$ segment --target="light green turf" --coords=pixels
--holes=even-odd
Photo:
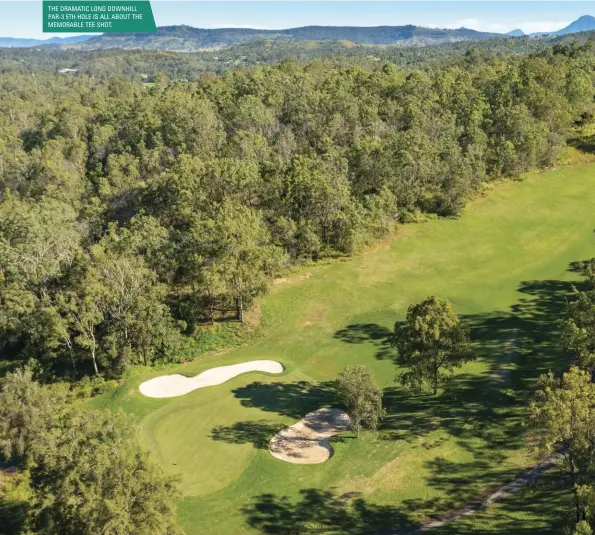
[[[349,530],[364,533],[407,525],[455,506],[511,478],[530,463],[522,437],[523,410],[540,372],[562,367],[555,328],[576,274],[568,270],[570,262],[595,256],[595,165],[584,165],[535,176],[522,183],[499,183],[487,197],[472,202],[460,220],[438,220],[402,228],[394,239],[371,252],[348,261],[316,266],[275,286],[262,304],[265,334],[249,346],[172,369],[137,371],[115,394],[101,398],[94,404],[128,411],[141,416],[141,440],[154,451],[169,474],[180,474],[185,495],[179,517],[188,535],[281,532],[285,522],[316,521],[316,512],[327,509],[333,498],[318,491],[330,491],[334,495],[361,492],[360,513],[348,520]],[[460,371],[460,390],[449,396],[413,395],[393,382],[397,371],[386,338],[395,320],[403,318],[408,305],[433,294],[446,298],[471,322],[478,360]],[[336,454],[325,464],[310,466],[291,465],[273,458],[263,447],[279,425],[292,423],[311,410],[330,402],[323,383],[334,378],[346,365],[357,363],[370,365],[384,388],[389,417],[380,433],[366,433],[358,441],[348,434],[334,444]],[[137,391],[140,381],[165,373],[179,372],[192,375],[212,367],[254,359],[279,359],[287,368],[282,376],[251,373],[216,387],[198,390],[180,398],[165,400],[146,399]],[[348,528],[331,519],[326,523],[340,533]],[[316,488],[307,498],[302,492]]]

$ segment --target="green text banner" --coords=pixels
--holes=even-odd
[[[156,32],[156,25],[149,0],[121,1],[115,0],[43,0],[43,32],[75,33],[109,33],[113,32],[124,33],[130,32],[141,33]]]

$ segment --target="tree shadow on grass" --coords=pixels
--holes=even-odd
[[[524,295],[511,309],[511,313],[494,315],[475,325],[475,332],[477,339],[489,348],[493,370],[500,366],[502,351],[499,351],[498,341],[502,332],[509,333],[514,329],[513,337],[515,344],[516,369],[511,375],[511,386],[518,394],[520,400],[525,400],[534,393],[539,375],[551,371],[558,373],[566,369],[570,360],[568,355],[564,354],[560,340],[560,320],[564,318],[568,303],[575,299],[575,289],[583,289],[587,283],[575,281],[540,280],[542,281],[524,281],[517,290]],[[573,270],[573,262],[569,267],[569,271]]]
[[[551,370],[558,373],[568,367],[568,358],[563,352],[560,344],[559,321],[563,316],[568,303],[574,298],[574,289],[583,284],[569,281],[543,280],[522,282],[517,289],[522,296],[509,310],[463,316],[470,323],[473,347],[488,366],[484,373],[458,373],[456,379],[456,389],[436,396],[425,393],[416,393],[398,386],[389,387],[384,390],[384,405],[388,413],[381,426],[380,438],[386,440],[405,440],[415,448],[422,447],[428,450],[440,447],[442,438],[428,441],[428,434],[440,430],[459,448],[468,452],[470,461],[456,462],[437,456],[425,463],[427,485],[436,489],[439,496],[427,501],[413,500],[406,503],[409,511],[435,516],[471,500],[481,499],[486,490],[514,479],[518,475],[514,469],[504,468],[502,462],[514,450],[524,449],[526,407],[536,388],[539,376]],[[351,336],[347,343],[375,343],[375,337]],[[352,333],[383,332],[365,324],[361,329],[355,325],[349,328]],[[568,270],[577,270],[572,263]]]
[[[300,381],[292,383],[284,383],[280,382],[266,383],[257,381],[233,390],[235,397],[239,399],[243,407],[257,408],[269,412],[274,412],[280,415],[294,417],[298,420],[308,413],[319,408],[336,404],[334,381],[319,383],[311,383],[307,381]]]
[[[420,524],[413,519],[425,514],[434,519],[447,518],[457,511],[457,508],[446,513],[451,506],[461,506],[453,499],[409,500],[402,506],[372,504],[359,493],[338,494],[333,490],[305,489],[300,492],[298,497],[279,496],[269,493],[256,496],[251,499],[251,504],[242,510],[249,525],[260,533],[279,535],[337,534],[354,535],[417,535],[422,532]],[[561,533],[570,523],[571,504],[563,484],[556,474],[547,474],[544,478],[531,484],[500,504],[498,514],[494,515],[481,509],[483,496],[477,495],[473,505],[477,510],[475,521],[465,518],[428,530],[433,534],[439,535],[472,534],[493,535]],[[462,486],[465,482],[450,476],[451,472],[460,468],[440,460],[437,465],[438,473]],[[489,522],[482,521],[484,513],[488,515]],[[451,488],[452,484],[449,480],[447,488]],[[486,467],[476,466],[478,470]]]
[[[480,430],[482,435],[491,442],[512,440],[523,433],[520,425],[512,426],[505,437],[494,431],[491,438],[489,430],[496,422],[518,414],[519,405],[526,402],[536,389],[538,376],[550,370],[560,372],[567,366],[567,358],[563,355],[560,345],[559,320],[563,317],[568,301],[573,299],[573,291],[580,283],[565,281],[544,280],[522,282],[518,288],[521,298],[510,310],[462,316],[470,324],[473,348],[488,365],[488,370],[481,374],[457,374],[455,390],[436,396],[414,393],[399,387],[390,387],[384,390],[384,401],[388,414],[382,425],[389,437],[402,438],[405,433],[410,437],[424,435],[440,427],[463,439],[469,429]],[[390,346],[388,329],[378,325],[362,324],[350,326],[337,332],[334,336],[349,343],[371,343],[386,347]],[[569,270],[577,269],[574,263],[569,266]]]
[[[388,414],[381,426],[381,438],[413,441],[438,429],[444,429],[465,448],[469,439],[481,439],[491,448],[521,448],[523,432],[521,408],[535,390],[539,375],[549,370],[560,371],[567,365],[559,344],[559,323],[576,283],[566,281],[545,280],[541,281],[525,281],[519,285],[518,291],[522,296],[510,310],[463,316],[470,325],[474,349],[488,365],[488,370],[481,374],[457,374],[455,389],[438,396],[414,393],[398,386],[384,389],[384,404]],[[309,412],[336,403],[333,382],[313,383],[302,381],[292,383],[256,381],[232,391],[242,405],[299,419]],[[378,353],[383,358],[396,353],[389,344],[393,333],[385,327],[368,323],[350,326],[335,333],[335,337],[351,344],[371,343],[378,347]],[[250,442],[245,426],[254,424],[240,422],[230,428],[217,430],[214,436]],[[254,430],[256,435],[266,434],[266,428]],[[577,269],[572,263],[568,269]]]
[[[499,461],[503,458],[498,453],[492,459],[490,450],[485,450],[484,455],[476,453],[474,460],[467,462],[454,462],[439,456],[425,462],[425,466],[429,473],[426,482],[429,488],[434,488],[438,492],[430,499],[411,499],[404,502],[408,509],[423,517],[442,519],[447,518],[461,507],[478,509],[489,495],[515,479],[519,475],[519,471],[511,468],[503,468]]]
[[[421,393],[417,394],[398,387],[390,387],[384,390],[383,402],[387,415],[381,424],[379,439],[384,440],[402,440],[419,447],[433,448],[436,444],[418,440],[435,431],[441,430],[446,432],[457,445],[475,455],[480,454],[482,449],[488,447],[495,451],[502,448],[509,449],[523,448],[523,421],[519,416],[517,407],[499,399],[505,396],[498,393],[491,395],[485,387],[486,377],[466,375],[459,377],[460,386],[456,393],[444,394],[436,396]],[[491,397],[498,401],[491,402],[482,398],[482,393],[485,398]]]
[[[414,519],[426,517],[440,518],[465,504],[479,506],[488,492],[515,479],[520,474],[502,462],[512,450],[524,448],[524,407],[535,389],[539,375],[550,370],[561,372],[568,364],[559,344],[559,322],[577,284],[564,280],[523,281],[519,286],[520,299],[510,310],[464,316],[470,324],[474,347],[488,365],[486,372],[477,374],[465,373],[457,375],[457,389],[437,396],[415,393],[397,386],[384,389],[384,404],[388,414],[381,427],[380,438],[408,440],[414,448],[437,449],[445,439],[439,436],[432,442],[417,440],[440,428],[461,449],[469,453],[469,460],[455,461],[437,455],[425,462],[426,485],[434,490],[432,499],[409,500],[399,507],[374,505],[357,494],[338,496],[331,491],[307,489],[295,500],[270,494],[258,495],[252,505],[244,510],[251,527],[263,533],[282,534],[298,533],[407,534],[415,530]],[[331,382],[320,386],[303,382],[286,385],[281,383],[265,385],[255,383],[235,392],[243,404],[298,417],[321,406],[332,394]],[[350,344],[373,343],[381,350],[389,346],[390,332],[384,326],[354,325],[337,332],[336,337]],[[533,526],[519,524],[519,518],[513,514],[497,519],[485,533],[535,533]],[[521,510],[537,517],[551,515],[557,506],[548,502],[536,506],[530,500]],[[474,522],[467,533],[481,533]],[[464,533],[444,526],[443,533]],[[516,495],[503,504],[515,504]]]
[[[567,144],[586,154],[595,154],[595,136],[582,136],[580,137],[572,138],[567,141]]]
[[[568,267],[568,271],[579,274],[585,277],[589,276],[588,275],[588,269],[587,269],[593,258],[592,258],[571,262]],[[583,284],[587,284],[586,280]]]
[[[378,360],[386,359],[391,359],[395,358],[395,351],[392,346],[393,335],[393,331],[383,326],[372,323],[367,323],[363,324],[352,324],[338,331],[334,335],[335,338],[349,344],[359,344],[370,343],[376,348],[375,355]]]
[[[264,494],[254,497],[251,505],[243,509],[249,525],[260,533],[282,535],[330,534],[347,533],[355,535],[368,535],[382,533],[403,526],[413,526],[407,513],[394,506],[372,504],[368,502],[358,493],[338,494],[333,491],[325,491],[317,489],[307,489],[300,491],[299,499],[293,500],[286,496],[277,496],[273,494]]]
[[[386,438],[398,438],[411,441],[436,429],[442,429],[455,439],[457,446],[466,450],[473,456],[469,462],[456,462],[439,457],[426,461],[427,485],[436,489],[442,497],[429,500],[411,500],[405,503],[410,509],[429,517],[439,517],[463,503],[481,504],[486,492],[516,478],[518,474],[514,469],[502,468],[502,462],[511,450],[525,448],[524,434],[525,409],[537,386],[538,376],[550,370],[560,374],[568,365],[568,357],[563,353],[560,343],[559,321],[564,315],[568,302],[574,299],[574,287],[582,288],[582,283],[563,281],[524,281],[517,290],[524,296],[507,312],[497,312],[463,317],[470,323],[474,345],[488,364],[488,371],[482,374],[464,374],[457,376],[458,388],[450,401],[447,393],[436,397],[408,392],[396,387],[385,390],[385,402],[389,415],[383,423]],[[504,519],[495,523],[496,527],[484,533],[529,533],[534,531],[515,526],[518,519],[510,517],[508,522]],[[536,510],[537,519],[541,513]],[[507,374],[500,373],[503,368]]]
[[[418,439],[440,429],[461,449],[469,452],[469,460],[458,462],[437,455],[426,462],[426,484],[437,492],[431,500],[409,500],[401,508],[378,506],[367,502],[359,495],[337,496],[331,492],[310,489],[303,492],[298,500],[266,494],[257,497],[255,503],[244,511],[251,526],[263,533],[410,533],[413,518],[439,516],[466,503],[481,500],[487,491],[513,480],[519,474],[501,462],[513,451],[525,448],[523,422],[527,403],[535,390],[539,376],[550,370],[560,373],[568,366],[568,360],[560,346],[559,322],[579,283],[555,280],[523,281],[519,286],[520,299],[510,310],[463,316],[470,323],[473,346],[487,365],[485,373],[463,373],[457,375],[457,389],[437,396],[418,394],[397,386],[384,389],[384,404],[388,414],[380,428],[380,438],[406,440],[416,447],[430,449],[440,446],[440,436],[433,442]],[[332,403],[332,382],[317,385],[300,383],[253,383],[234,392],[244,405],[298,418],[310,411]],[[349,344],[372,343],[382,351],[389,347],[391,334],[386,327],[363,324],[349,326],[334,335]],[[494,529],[484,533],[535,533],[533,529],[524,529],[513,515],[497,522]],[[541,504],[544,511],[550,504]]]
[[[431,530],[432,535],[494,535],[498,534],[505,535],[511,534],[526,535],[558,535],[565,532],[572,525],[573,517],[572,495],[568,490],[567,481],[557,473],[553,472],[545,475],[520,491],[513,496],[499,503],[496,512],[486,511],[479,511],[474,519],[462,519]]]
[[[218,426],[212,429],[210,437],[216,441],[221,441],[233,444],[242,444],[251,443],[257,449],[267,449],[271,438],[279,431],[285,427],[278,422],[272,422],[264,420],[256,421],[237,422],[230,426]]]

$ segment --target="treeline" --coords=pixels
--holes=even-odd
[[[263,41],[238,44],[223,49],[188,52],[177,52],[170,50],[136,50],[113,48],[85,51],[73,49],[31,48],[0,48],[0,73],[18,72],[35,74],[41,71],[54,73],[61,69],[74,69],[78,74],[104,78],[116,75],[152,83],[156,74],[163,73],[173,80],[199,81],[205,73],[223,73],[230,70],[278,63],[289,58],[302,64],[318,61],[323,61],[336,67],[351,67],[358,66],[373,71],[381,69],[385,63],[407,68],[446,65],[464,65],[479,58],[484,62],[496,56],[523,55],[540,52],[553,46],[593,46],[593,31],[565,36],[533,38],[497,38],[480,41],[462,41],[430,46],[381,46],[357,45],[344,41]]]
[[[291,61],[274,66],[207,76],[196,83],[176,83],[158,75],[152,88],[125,79],[9,74],[0,78],[0,351],[7,358],[36,358],[46,370],[67,369],[78,375],[88,372],[118,376],[131,364],[170,361],[179,355],[190,335],[200,337],[203,324],[233,317],[241,321],[244,308],[264,292],[271,278],[287,265],[328,256],[348,255],[388,232],[394,221],[409,221],[424,213],[455,217],[487,181],[553,165],[570,125],[592,118],[594,57],[588,46],[561,46],[530,57],[468,57],[461,65],[419,70],[340,68],[317,62],[303,66]]]

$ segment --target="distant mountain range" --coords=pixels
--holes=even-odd
[[[572,33],[576,33],[595,30],[595,17],[587,15],[585,15],[576,20],[566,27],[562,29],[552,33],[552,35],[564,35]]]
[[[159,27],[156,34],[105,34],[80,43],[75,47],[85,50],[112,48],[162,50],[199,50],[218,49],[245,43],[268,40],[283,41],[347,41],[355,44],[421,46],[466,40],[480,40],[501,37],[500,34],[481,32],[465,28],[455,29],[435,29],[409,25],[403,26],[353,27],[311,26],[280,30],[266,30],[238,28],[201,29],[188,26],[175,26]]]
[[[520,29],[516,29],[514,30],[509,32],[505,35],[512,37],[523,37],[527,35]]]
[[[5,48],[28,48],[51,45],[57,46],[66,45],[78,44],[97,36],[89,35],[82,35],[80,36],[76,36],[65,38],[54,37],[49,39],[43,40],[23,38],[0,37],[0,47]]]
[[[520,28],[505,34],[476,31],[468,28],[450,29],[427,28],[413,25],[399,26],[360,27],[350,26],[310,26],[280,30],[236,28],[203,29],[182,25],[159,27],[156,33],[115,33],[92,36],[88,35],[44,40],[5,38],[0,38],[0,47],[38,47],[64,49],[95,50],[108,48],[187,51],[223,49],[234,45],[262,41],[343,41],[360,45],[428,46],[450,42],[483,40],[495,38],[518,37],[527,37]],[[595,17],[586,15],[581,17],[566,27],[554,32],[529,34],[528,38],[546,35],[559,36],[574,33],[595,30]]]

